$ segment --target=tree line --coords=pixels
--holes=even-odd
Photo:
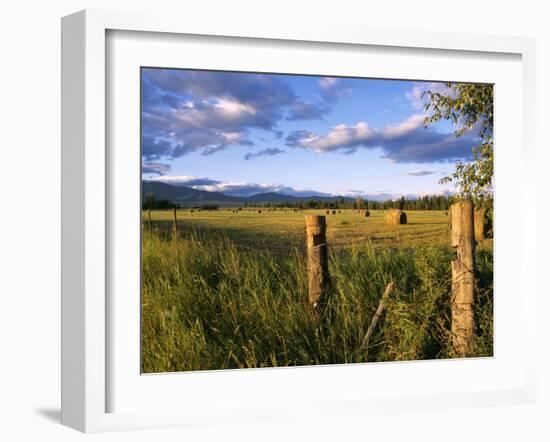
[[[342,209],[365,210],[384,210],[388,209],[413,210],[448,210],[453,201],[453,197],[444,195],[429,195],[414,199],[410,199],[403,197],[396,199],[390,199],[383,201],[371,201],[361,198],[357,198],[352,200],[341,197],[333,200],[313,199],[294,201],[272,202],[257,203],[251,204],[245,201],[242,207],[282,208],[305,209]],[[148,193],[145,197],[142,206],[142,210],[169,210],[169,209],[186,207],[167,199],[156,200],[154,193]],[[219,206],[215,204],[201,204],[187,207],[204,210],[218,210]]]
[[[178,203],[175,203],[168,199],[163,199],[157,200],[154,193],[147,193],[143,201],[142,206],[142,210],[167,210],[175,208],[177,209],[185,207]],[[203,204],[199,205],[196,205],[188,208],[192,208],[204,210],[218,210],[219,206],[216,204]]]
[[[343,197],[338,198],[334,200],[312,199],[296,201],[270,202],[249,204],[245,202],[244,207],[286,208],[311,209],[343,209],[366,210],[381,210],[390,209],[413,210],[448,210],[453,201],[453,197],[444,195],[428,195],[419,198],[413,199],[402,197],[395,199],[390,199],[383,201],[377,201],[358,198],[352,201]]]

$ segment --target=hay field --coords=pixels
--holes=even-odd
[[[365,217],[363,211],[341,209],[341,213],[326,215],[326,210],[305,210],[296,212],[292,209],[277,209],[273,211],[263,208],[244,208],[240,211],[234,213],[232,209],[222,209],[210,211],[202,211],[183,209],[177,210],[178,228],[181,232],[194,230],[222,234],[235,243],[236,247],[247,247],[279,253],[292,253],[296,248],[301,249],[305,247],[305,215],[325,215],[327,220],[327,239],[329,246],[333,251],[348,250],[355,246],[361,246],[369,242],[376,248],[402,249],[428,245],[448,246],[448,217],[445,211],[407,211],[408,221],[406,225],[387,225],[385,221],[385,210],[370,210],[370,217]],[[154,227],[160,230],[171,231],[174,214],[170,211],[151,211],[151,217]],[[147,213],[143,211],[143,222],[147,224]]]
[[[148,373],[172,371],[307,365],[450,358],[454,357],[450,334],[450,263],[452,256],[448,236],[448,218],[444,212],[407,212],[408,224],[390,226],[385,224],[383,211],[371,211],[369,218],[352,210],[342,210],[340,214],[327,215],[327,236],[331,285],[322,319],[307,304],[307,265],[305,253],[305,214],[325,214],[324,210],[295,211],[291,210],[244,209],[236,213],[231,210],[203,211],[178,210],[177,241],[172,236],[173,211],[152,211],[150,226],[147,213],[142,214],[142,371]],[[493,351],[493,264],[492,241],[488,240],[479,246],[476,253],[478,293],[476,313],[479,323],[476,356],[491,356]],[[361,341],[377,307],[385,287],[392,280],[396,284],[383,318],[376,331],[366,352],[359,351]]]

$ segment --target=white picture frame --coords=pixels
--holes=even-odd
[[[408,31],[394,32],[312,24],[298,28],[260,25],[250,22],[212,23],[205,20],[182,21],[179,17],[155,16],[150,14],[87,10],[63,18],[62,25],[62,349],[62,423],[84,432],[194,425],[224,422],[239,422],[349,414],[367,414],[374,409],[397,410],[498,405],[506,403],[533,403],[536,391],[534,358],[535,324],[526,318],[535,318],[537,292],[532,269],[525,263],[536,247],[535,229],[528,229],[529,220],[536,220],[534,174],[529,174],[535,162],[534,118],[535,96],[535,48],[533,39]],[[199,408],[192,414],[187,410],[111,411],[109,405],[109,393],[113,387],[109,375],[113,358],[107,330],[112,319],[107,290],[109,286],[109,244],[112,232],[108,227],[110,200],[108,181],[109,160],[106,124],[109,114],[107,95],[106,68],[109,63],[106,36],[110,31],[147,32],[175,35],[211,36],[283,41],[287,44],[303,42],[384,48],[422,49],[445,52],[469,52],[481,57],[485,54],[510,54],[521,58],[521,161],[524,181],[521,193],[521,248],[522,270],[518,320],[526,343],[519,362],[522,366],[521,382],[487,390],[479,389],[460,393],[432,392],[425,394],[379,396],[376,400],[366,395],[352,398],[334,395],[312,402],[313,407],[285,406],[259,407],[249,399],[239,402],[231,412],[209,412]],[[230,376],[226,371],[201,380],[204,385],[222,383]],[[331,367],[331,370],[363,370],[364,363],[352,367]],[[255,385],[259,388],[268,381],[256,374]],[[302,376],[298,369],[286,377]],[[239,378],[248,376],[245,370],[240,370]],[[170,384],[169,376],[164,376],[163,384]]]

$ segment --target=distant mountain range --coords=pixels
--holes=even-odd
[[[318,200],[330,202],[342,198],[349,202],[354,201],[354,198],[339,196],[334,196],[328,197],[315,195],[298,197],[275,192],[271,192],[261,193],[246,197],[228,195],[220,192],[211,192],[183,186],[175,186],[160,182],[154,181],[142,181],[142,199],[144,200],[147,194],[154,194],[157,200],[166,199],[183,205],[204,204],[213,204],[224,205],[243,204],[246,202],[254,204],[261,203],[272,203],[293,202],[313,200]]]

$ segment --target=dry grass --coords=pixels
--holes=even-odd
[[[272,251],[276,253],[293,252],[296,248],[300,250],[304,247],[305,215],[326,215],[325,210],[306,210],[294,213],[292,209],[280,210],[259,214],[256,209],[245,209],[235,213],[227,209],[212,211],[192,212],[188,209],[178,211],[178,223],[182,230],[189,229],[222,233],[239,246]],[[341,214],[326,216],[327,226],[327,239],[332,250],[337,251],[344,249],[349,250],[355,246],[360,246],[370,242],[374,248],[393,249],[414,248],[425,244],[443,246],[448,246],[448,217],[444,211],[407,211],[408,224],[395,226],[387,225],[385,221],[385,211],[370,211],[370,217],[365,217],[363,212],[352,210],[342,210]],[[157,229],[171,229],[172,212],[154,211],[151,215]]]

